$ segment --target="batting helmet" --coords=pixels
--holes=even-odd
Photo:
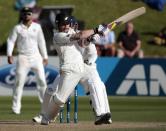
[[[70,23],[71,28],[72,27],[77,24],[78,24],[78,23],[75,17],[73,16],[69,16],[68,19]]]

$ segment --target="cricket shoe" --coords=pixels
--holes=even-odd
[[[111,114],[110,113],[106,113],[106,114],[101,115],[97,117],[96,118],[94,125],[95,124],[96,125],[107,124],[111,124],[112,122],[111,118]]]
[[[33,117],[32,121],[36,123],[41,124],[42,118],[43,117],[40,113],[38,116]]]
[[[42,114],[40,114],[32,118],[32,121],[36,123],[41,124],[42,118],[43,118]],[[53,123],[57,121],[57,117],[60,115],[57,115],[54,119],[49,122],[52,123]],[[58,112],[58,114],[59,114],[59,113]]]
[[[50,121],[49,119],[48,119],[44,116],[43,116],[41,121],[41,125],[49,125]]]
[[[12,113],[17,115],[21,114],[20,110],[16,110],[12,109]]]
[[[56,116],[49,122],[51,123],[55,123],[57,120],[59,116],[59,112],[57,115],[58,116]]]
[[[106,124],[112,124],[112,119],[110,118],[109,120],[104,123]]]

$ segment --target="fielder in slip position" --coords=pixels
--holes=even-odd
[[[45,76],[44,68],[43,64],[47,66],[48,60],[47,52],[46,47],[46,45],[43,33],[40,25],[36,23],[32,22],[32,11],[30,8],[24,7],[21,12],[21,16],[22,22],[15,26],[8,38],[7,41],[7,50],[8,62],[9,64],[13,64],[13,58],[12,53],[16,42],[17,43],[18,53],[18,55],[16,69],[16,85],[13,89],[12,112],[16,114],[20,114],[21,110],[21,101],[23,90],[27,75],[31,68],[36,73],[37,79],[37,84],[38,94],[40,102],[43,102],[43,98],[45,90],[47,86]]]
[[[68,98],[73,91],[75,87],[79,82],[82,78],[90,76],[89,73],[89,69],[86,67],[89,66],[85,64],[81,53],[78,49],[78,44],[77,40],[85,38],[87,38],[92,35],[96,33],[101,33],[103,29],[101,24],[99,27],[101,28],[96,28],[94,31],[93,29],[89,30],[80,31],[79,33],[75,33],[75,32],[69,25],[69,21],[66,20],[66,16],[62,14],[61,14],[57,16],[58,26],[59,32],[54,33],[54,40],[56,49],[60,58],[60,76],[57,90],[50,101],[48,105],[48,107],[45,112],[43,112],[41,124],[48,125],[53,118],[58,114],[61,107],[63,107]],[[101,124],[105,123],[110,120],[111,116],[109,110],[108,113],[106,113],[100,117],[101,118],[96,120]],[[88,79],[91,80],[91,78]],[[98,124],[97,121],[96,124]]]
[[[85,88],[86,92],[90,92],[90,97],[92,101],[92,105],[96,114],[96,118],[95,123],[96,125],[105,124],[110,124],[112,123],[110,110],[107,97],[106,90],[104,83],[102,82],[96,69],[96,65],[95,62],[97,58],[97,52],[94,44],[88,42],[84,39],[82,40],[80,40],[78,44],[77,42],[72,46],[75,46],[79,54],[79,56],[81,52],[81,58],[83,57],[83,59],[84,60],[80,59],[82,64],[84,65],[84,71],[85,69],[87,73],[84,73],[79,81],[83,86]],[[41,123],[41,120],[44,113],[46,113],[47,107],[52,95],[56,92],[57,84],[59,83],[60,77],[61,76],[56,77],[56,78],[52,87],[48,87],[45,93],[44,100],[41,111],[40,115],[37,116],[33,118],[33,121],[39,123]],[[72,23],[76,21],[74,17],[66,17],[66,21],[70,23],[70,27],[74,28],[75,25],[76,24]],[[85,47],[80,47],[83,45],[89,45]],[[85,64],[83,64],[83,61],[84,61]],[[86,42],[87,44],[84,43]]]

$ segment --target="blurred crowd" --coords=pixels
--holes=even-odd
[[[96,44],[97,52],[98,52],[98,56],[109,56],[123,58],[121,57],[136,58],[143,58],[144,56],[143,50],[141,48],[141,40],[139,34],[134,28],[134,24],[131,22],[127,22],[125,26],[125,29],[117,35],[117,40],[114,31],[111,31],[106,35],[99,38]]]
[[[134,25],[132,22],[128,22],[125,26],[125,29],[116,36],[115,32],[112,30],[106,35],[96,38],[96,43],[95,43],[98,55],[99,56],[103,57],[107,56],[114,57],[121,57],[119,58],[125,57],[132,58],[134,57],[143,58],[144,54],[142,49],[141,48],[141,40],[138,32],[134,30]],[[42,23],[39,21],[39,17],[42,9],[41,8],[37,6],[37,1],[35,0],[16,0],[15,3],[14,8],[19,11],[24,7],[28,7],[32,9],[33,13],[33,21]],[[19,17],[19,23],[20,21],[21,17],[20,19]],[[45,26],[47,25],[43,26],[41,27],[47,27]],[[53,28],[54,26],[50,27]],[[42,29],[45,30],[45,28]],[[47,32],[49,31],[48,29]],[[50,34],[52,33],[51,31]],[[50,15],[52,16],[54,15]],[[51,18],[53,17],[49,17]]]
[[[135,57],[142,58],[144,57],[144,53],[141,47],[142,41],[138,30],[137,32],[134,27],[137,26],[132,23],[133,22],[129,22],[125,24],[124,29],[122,28],[120,33],[118,34],[113,31],[115,30],[111,30],[107,35],[96,38],[96,41],[98,42],[95,43],[98,55],[98,56],[105,57],[107,56],[112,57],[120,57],[118,58],[126,57],[131,58]],[[42,26],[45,35],[47,33],[46,40],[46,42],[47,40],[49,45],[50,39],[48,42],[47,37],[49,40],[49,35],[51,39],[52,38],[49,34],[53,34],[53,28],[56,26],[54,25],[53,25],[49,27],[48,25],[52,25],[49,23],[56,23],[52,20],[56,17],[56,14],[50,11],[49,18],[51,22],[48,23],[50,24],[43,22],[43,24],[41,19],[39,19],[39,18],[41,14],[42,8],[38,7],[37,4],[37,0],[15,0],[14,8],[18,11],[19,11],[24,7],[29,7],[32,9],[33,13],[33,21],[40,23]],[[155,34],[155,35],[151,40],[152,43],[158,45],[166,45],[166,27],[165,27]],[[152,0],[150,1],[143,1],[151,5],[154,1]],[[50,53],[52,49],[54,53],[56,51],[47,45],[47,48],[50,48]],[[49,29],[45,29],[45,28],[47,25]],[[165,4],[165,1],[162,1],[163,4]],[[56,53],[52,54],[55,55],[56,55]],[[157,1],[160,2],[161,5],[161,1]],[[19,21],[20,23],[20,18]]]
[[[28,7],[32,9],[33,13],[33,21],[38,22],[39,18],[42,8],[38,6],[37,5],[37,1],[35,0],[16,0],[14,6],[15,10],[19,11],[20,14],[20,10],[21,11],[23,7]],[[19,16],[19,21],[20,23],[21,19]],[[21,14],[20,15],[21,17]]]
[[[166,3],[166,0],[132,0],[135,1],[141,1],[147,4],[149,7],[158,11],[163,11],[165,7]]]

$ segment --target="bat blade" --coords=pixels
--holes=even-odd
[[[141,7],[139,8],[138,8],[127,13],[115,20],[107,25],[110,30],[114,29],[117,25],[120,25],[132,20],[133,19],[144,14],[146,12],[146,8],[145,7]]]

